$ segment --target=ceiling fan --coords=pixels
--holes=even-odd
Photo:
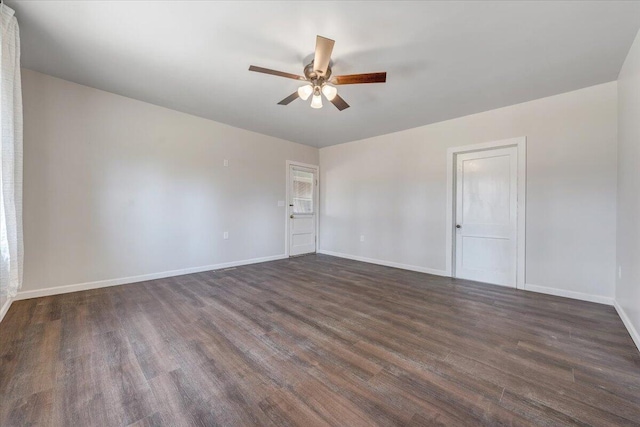
[[[280,105],[287,105],[299,97],[306,101],[312,94],[311,108],[322,108],[322,95],[341,111],[349,107],[346,101],[338,95],[336,85],[371,83],[386,83],[386,72],[332,76],[331,63],[331,55],[335,41],[318,35],[316,41],[315,56],[311,63],[304,67],[304,76],[278,71],[251,65],[248,70],[278,76],[306,82],[299,89],[278,103]]]

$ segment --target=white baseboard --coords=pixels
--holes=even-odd
[[[613,298],[598,295],[594,295],[573,291],[566,290],[558,288],[547,287],[529,284],[525,284],[524,290],[557,296],[598,303],[612,306],[614,302]]]
[[[14,300],[21,300],[40,297],[73,292],[127,284],[188,274],[214,270],[265,262],[288,258],[283,254],[281,255],[271,256],[251,259],[197,267],[162,272],[128,277],[75,284],[19,292]]]
[[[13,300],[10,296],[0,309],[0,322],[1,322],[8,311],[10,307]]]
[[[343,258],[379,265],[391,267],[424,273],[441,276],[450,277],[450,274],[443,270],[434,269],[405,264],[382,260],[346,254],[324,250],[318,250],[317,253]]]
[[[620,306],[616,300],[614,300],[614,306],[623,323],[628,331],[634,342],[640,352],[640,334],[635,328],[631,321],[622,307]]]

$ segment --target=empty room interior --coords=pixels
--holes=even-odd
[[[640,1],[2,1],[0,8],[0,426],[499,426],[640,426]]]

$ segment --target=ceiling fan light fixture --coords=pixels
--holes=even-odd
[[[318,109],[322,108],[322,100],[320,95],[314,95],[310,106],[313,108]]]
[[[326,84],[322,86],[322,92],[329,101],[331,101],[336,97],[337,93],[337,89],[333,86]]]
[[[313,93],[313,87],[310,85],[302,85],[298,90],[298,94],[301,99],[306,100],[310,97],[309,96]]]
[[[321,88],[317,85],[313,87],[313,99],[312,97],[311,107],[317,109],[322,108]]]

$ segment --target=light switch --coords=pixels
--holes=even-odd
[[[366,236],[362,235],[360,237],[360,242],[364,242],[365,241],[365,237]]]
[[[285,206],[285,202],[283,201],[278,201],[277,204],[278,207],[283,207]]]
[[[229,234],[226,230],[224,233],[223,231],[223,239],[227,240],[228,238],[229,240]]]
[[[229,165],[229,161],[228,159],[224,159],[223,163],[224,167],[228,167]]]

